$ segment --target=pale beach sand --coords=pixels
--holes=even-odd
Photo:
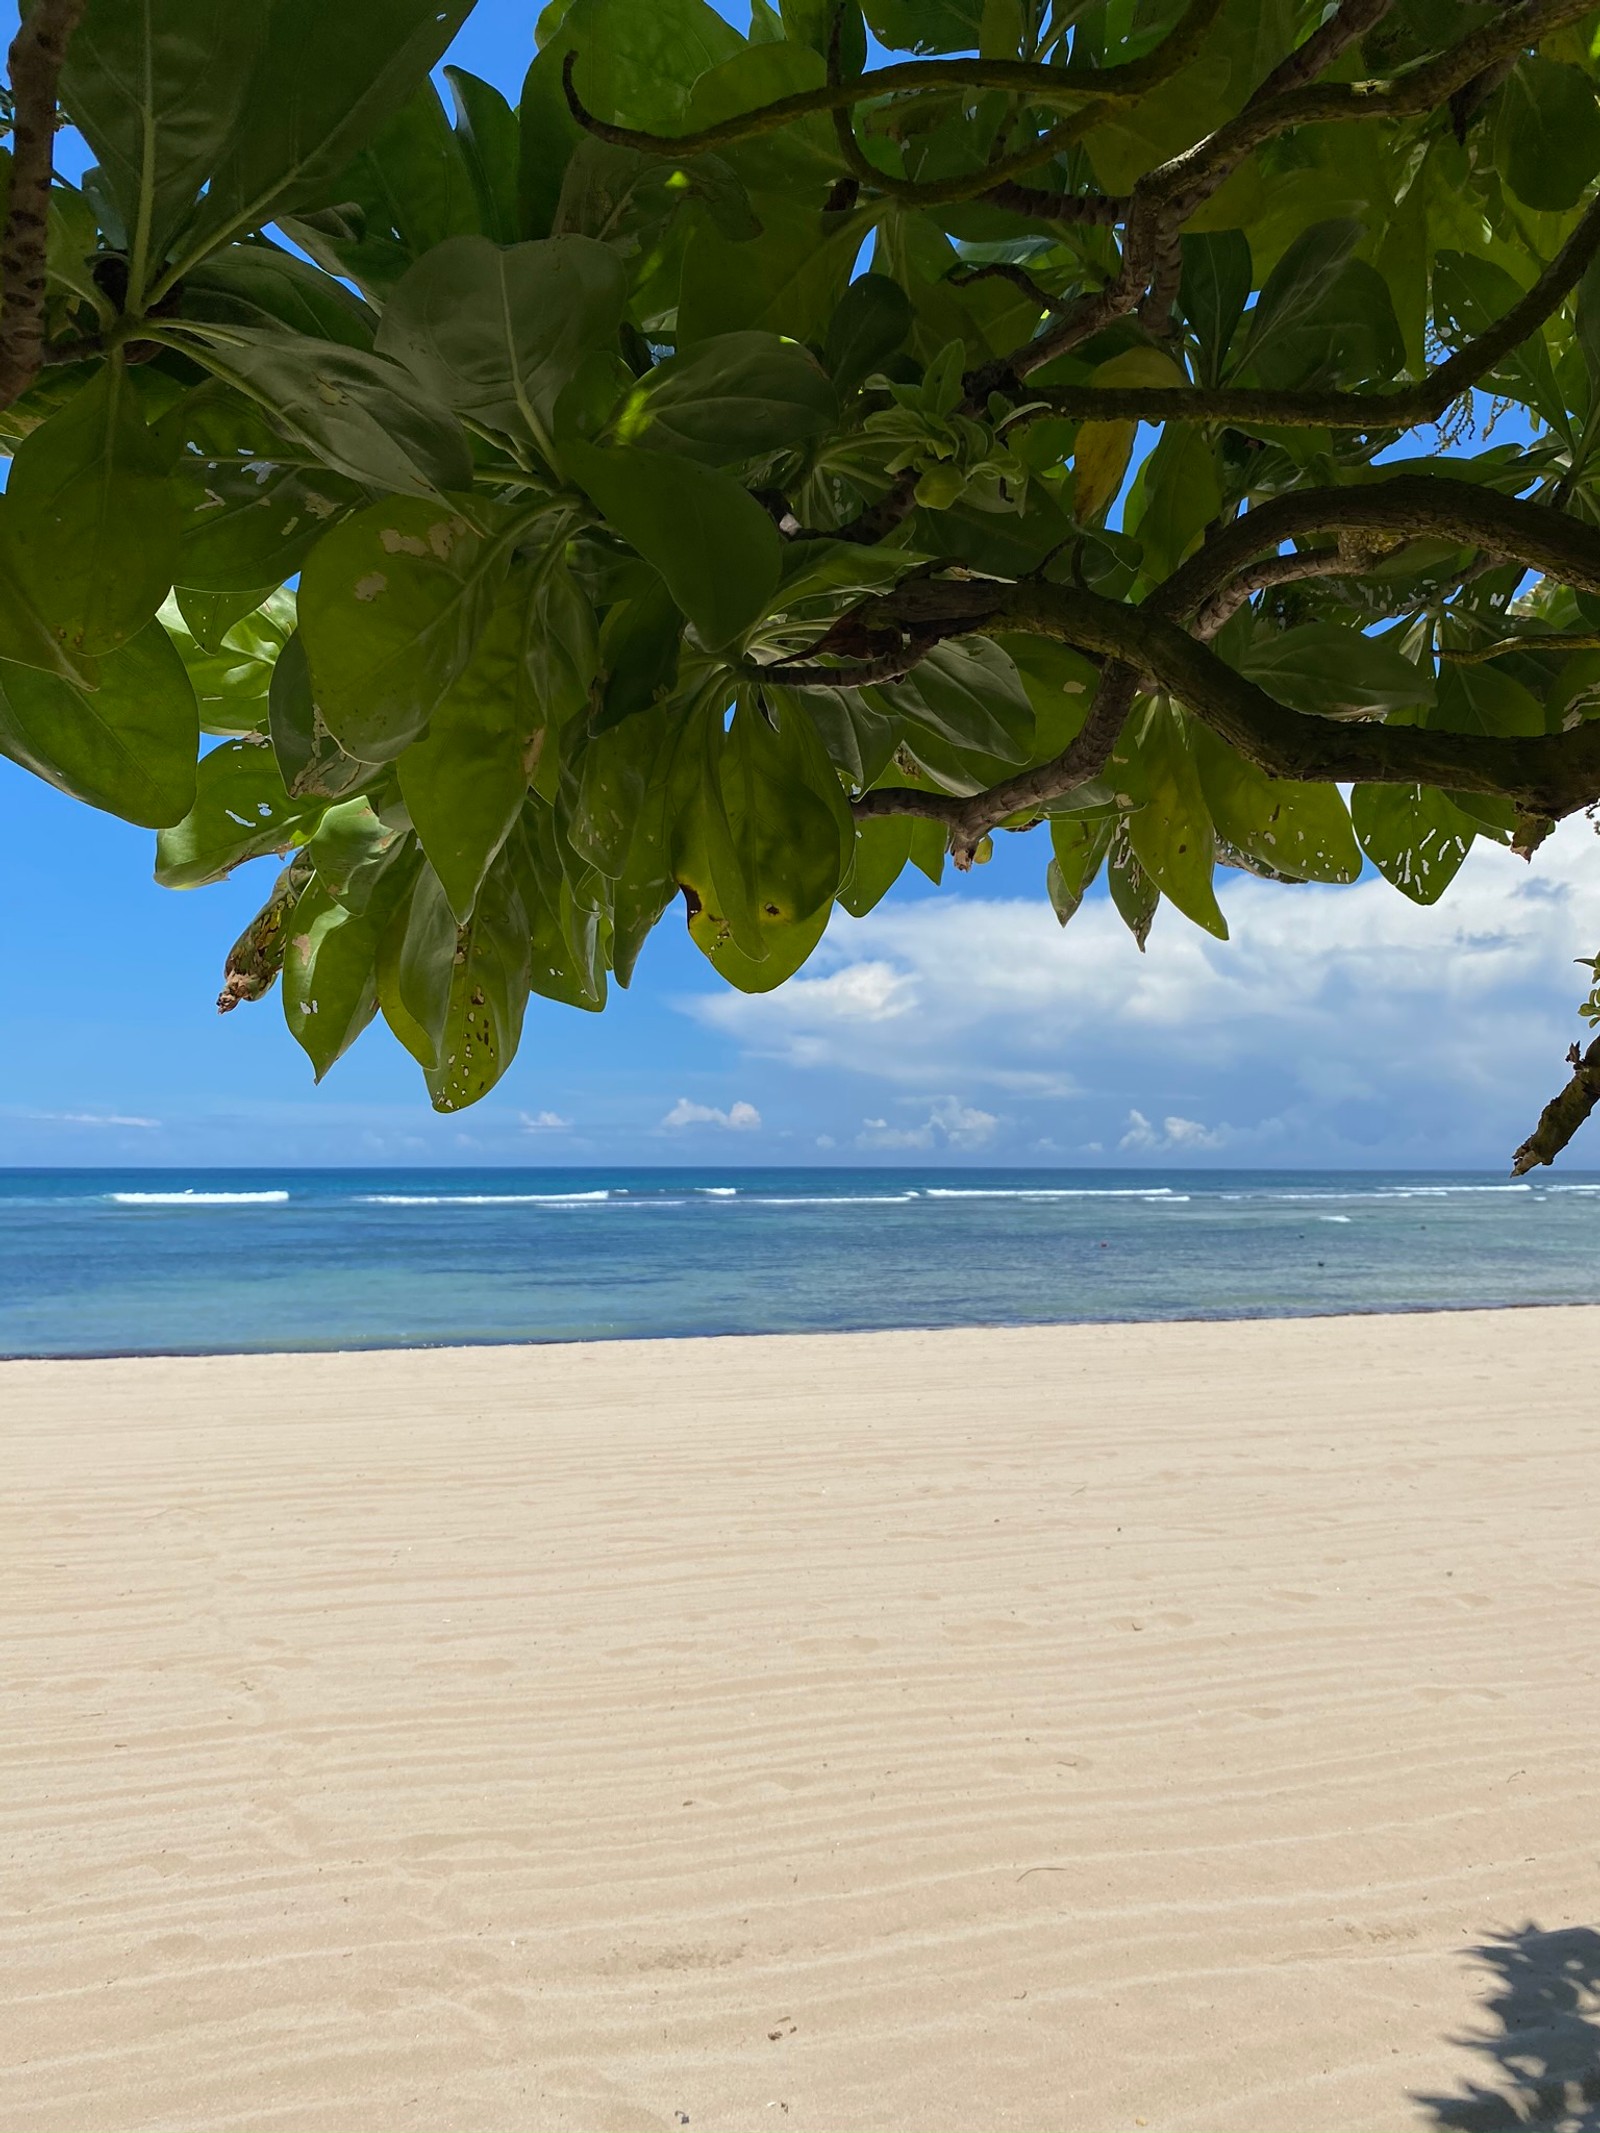
[[[1565,1962],[1570,2002],[1529,2063],[1580,2077],[1600,2065],[1600,1601],[1600,1308],[1438,1316],[0,1367],[0,2128],[10,2129],[807,2129],[1380,2129],[1496,2122],[1417,2101],[1515,2081],[1500,2070],[1471,1947],[1517,1932],[1532,2003]]]

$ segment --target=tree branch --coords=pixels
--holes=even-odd
[[[1040,412],[1079,420],[1206,421],[1374,430],[1403,429],[1438,420],[1451,403],[1478,383],[1561,307],[1600,250],[1600,199],[1597,195],[1536,283],[1493,325],[1415,383],[1380,392],[1259,390],[1246,387],[1105,387],[1075,386],[1028,389],[1028,397],[1041,403]]]
[[[11,406],[31,386],[43,362],[48,218],[59,80],[69,40],[82,14],[85,0],[37,0],[10,45],[9,66],[14,113],[10,201],[0,252],[0,406]]]
[[[1421,784],[1506,798],[1524,815],[1554,820],[1600,801],[1600,721],[1556,735],[1491,737],[1420,726],[1338,721],[1294,711],[1280,704],[1151,604],[1135,608],[1076,587],[1032,581],[1011,585],[975,581],[919,580],[861,608],[864,627],[901,630],[929,638],[1017,631],[1045,636],[1125,665],[1166,691],[1268,776],[1301,781]],[[984,827],[1039,797],[1017,798],[1018,790],[1040,773],[1026,773],[961,803],[963,831],[987,817]]]
[[[1576,589],[1600,593],[1600,530],[1548,506],[1499,495],[1467,482],[1441,475],[1399,475],[1375,482],[1293,492],[1265,501],[1209,536],[1202,547],[1163,582],[1136,613],[1180,618],[1189,615],[1241,569],[1291,538],[1338,529],[1402,536],[1434,534],[1520,560]]]
[[[921,792],[913,788],[879,787],[852,801],[852,812],[859,821],[897,815],[939,820],[947,824],[949,848],[959,870],[969,870],[982,837],[1010,815],[1045,806],[1095,778],[1106,766],[1137,694],[1138,676],[1132,668],[1114,661],[1105,667],[1083,727],[1057,758],[967,798]]]
[[[611,123],[588,110],[577,92],[572,74],[579,54],[569,50],[563,62],[563,90],[572,117],[586,131],[607,142],[667,157],[687,159],[772,133],[802,117],[848,109],[861,103],[906,92],[967,88],[1006,91],[1048,108],[1088,101],[1119,106],[1135,102],[1175,74],[1197,54],[1224,0],[1193,0],[1188,11],[1162,43],[1140,58],[1109,69],[994,59],[958,58],[904,62],[796,93],[709,126],[674,137]]]
[[[1574,1071],[1564,1089],[1544,1107],[1533,1133],[1519,1146],[1512,1160],[1512,1174],[1521,1176],[1537,1166],[1550,1164],[1563,1151],[1600,1102],[1600,1038],[1596,1038],[1583,1053],[1574,1044],[1567,1058]]]

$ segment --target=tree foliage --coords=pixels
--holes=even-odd
[[[1432,904],[1480,838],[1531,854],[1555,820],[1600,801],[1600,10],[1561,0],[755,0],[748,37],[699,0],[552,0],[518,107],[442,58],[471,0],[34,0],[12,52],[14,135],[0,336],[0,432],[13,460],[0,511],[0,750],[72,795],[157,831],[157,879],[188,888],[269,853],[288,863],[226,965],[225,1008],[273,986],[319,1076],[381,1014],[448,1111],[483,1096],[514,1055],[529,991],[594,1011],[680,898],[692,938],[729,984],[766,991],[804,964],[838,904],[860,916],[902,872],[985,859],[993,833],[1047,826],[1047,889],[1064,925],[1100,874],[1141,947],[1164,902],[1218,937],[1217,864],[1291,883],[1353,881],[1367,859],[1404,895]],[[79,187],[50,175],[57,102],[97,159]],[[1526,1159],[1549,1160],[1578,1121],[1566,1114]]]

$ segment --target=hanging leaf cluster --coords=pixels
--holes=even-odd
[[[481,1098],[513,1058],[530,993],[597,1011],[671,908],[728,984],[766,991],[802,967],[835,910],[867,912],[905,868],[981,862],[996,832],[1042,828],[1047,890],[1064,925],[1100,876],[1141,947],[1164,903],[1220,938],[1219,864],[1291,884],[1351,882],[1369,861],[1407,897],[1434,902],[1479,838],[1532,850],[1556,819],[1600,800],[1600,9],[1543,0],[755,0],[747,36],[701,0],[553,0],[518,105],[444,59],[472,0],[35,1],[20,39],[0,390],[0,750],[68,793],[157,832],[157,879],[197,887],[271,855],[281,871],[226,967],[225,1008],[273,988],[319,1077],[380,1014],[449,1111]],[[80,187],[49,175],[57,103],[95,158]]]

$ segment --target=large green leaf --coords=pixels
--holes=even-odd
[[[903,681],[876,687],[868,693],[869,701],[905,721],[909,727],[925,729],[957,749],[992,759],[1001,764],[1022,762],[1030,750],[1035,721],[1032,703],[1011,657],[990,639],[958,639],[935,647]]]
[[[1286,631],[1258,634],[1235,654],[1236,666],[1277,700],[1295,710],[1333,717],[1356,717],[1416,708],[1433,701],[1434,679],[1387,643],[1333,623],[1307,623]]]
[[[464,236],[436,246],[402,279],[385,307],[378,348],[403,363],[433,399],[457,413],[507,434],[527,437],[552,457],[551,424],[557,397],[589,352],[614,345],[627,303],[627,276],[618,253],[586,237],[562,237],[501,248],[482,237]]]
[[[511,1062],[519,1041],[528,992],[529,966],[529,925],[511,867],[503,864],[486,880],[471,919],[461,928],[449,960],[444,1010],[438,1034],[438,1065],[425,1073],[434,1109],[448,1114],[476,1102],[494,1086]]]
[[[825,915],[854,847],[854,831],[836,774],[804,712],[792,707],[774,724],[750,703],[742,702],[726,732],[715,708],[698,714],[694,738],[680,758],[688,781],[688,802],[678,824],[673,874],[688,895],[690,934],[716,968],[744,990],[769,990],[749,969],[776,953],[780,975],[788,975],[820,937],[821,925],[809,932],[807,923]]]
[[[649,130],[671,130],[686,110],[692,87],[703,73],[743,51],[744,39],[704,0],[654,0],[646,10],[628,4],[628,0],[577,0],[563,12],[553,36],[545,40],[545,54],[559,63],[567,52],[576,51],[575,83],[586,105],[603,118]]]
[[[1124,513],[1124,525],[1143,545],[1145,573],[1158,579],[1166,577],[1189,552],[1221,510],[1222,496],[1214,446],[1200,428],[1170,424],[1137,473]]]
[[[1494,157],[1512,190],[1529,208],[1560,211],[1578,202],[1600,168],[1600,114],[1592,74],[1535,53],[1523,57],[1499,92],[1494,129]]]
[[[1238,364],[1241,378],[1273,388],[1299,387],[1318,382],[1346,384],[1395,376],[1404,363],[1404,343],[1383,278],[1366,262],[1351,256],[1361,234],[1360,225],[1349,219],[1332,219],[1316,224],[1295,239],[1271,273],[1254,308]]]
[[[0,661],[0,751],[75,798],[147,828],[163,828],[181,821],[194,803],[199,734],[196,698],[181,658],[160,623],[152,622],[98,663],[98,686],[92,691],[34,668]]]
[[[377,958],[381,929],[377,916],[368,912],[355,914],[336,901],[314,880],[299,897],[286,940],[283,968],[283,1005],[287,1027],[311,1060],[319,1082],[369,1024],[378,1011]]]
[[[224,742],[204,756],[199,763],[193,806],[171,828],[162,826],[157,841],[156,880],[168,888],[189,888],[220,880],[244,861],[270,854],[282,854],[309,834],[326,802],[320,799],[293,799],[285,790],[272,751],[263,741],[248,737]]]
[[[780,541],[771,517],[728,475],[679,457],[630,447],[601,450],[572,441],[561,448],[568,469],[606,516],[612,527],[655,567],[709,650],[721,649],[758,619],[771,601],[779,580]]]
[[[458,921],[470,917],[482,882],[524,806],[544,716],[523,656],[529,588],[514,581],[506,586],[465,670],[433,710],[427,735],[408,745],[396,763],[401,792],[427,858],[438,875]]]
[[[456,113],[455,130],[477,200],[480,229],[498,244],[513,244],[521,234],[517,194],[519,135],[517,116],[503,95],[489,83],[463,69],[451,65],[443,70],[451,91]]]
[[[378,320],[372,310],[337,279],[308,262],[268,244],[256,242],[226,248],[200,264],[184,280],[184,317],[269,331],[285,327],[300,335],[366,350],[371,349]]]
[[[125,642],[153,616],[173,582],[179,551],[179,507],[169,478],[173,456],[170,444],[147,426],[125,367],[115,362],[101,365],[84,388],[23,441],[13,460],[8,487],[7,532],[32,601],[70,656],[102,654]]]
[[[296,442],[325,467],[353,481],[403,495],[427,496],[470,486],[471,457],[466,438],[451,413],[427,397],[406,367],[381,355],[304,336],[243,327],[197,327],[184,334],[184,346],[207,370],[259,404],[285,438]]]
[[[1191,721],[1189,735],[1206,803],[1218,834],[1230,847],[1273,871],[1299,880],[1348,883],[1360,877],[1361,857],[1345,802],[1337,786],[1271,779],[1199,723]]]
[[[137,286],[143,284],[146,264],[158,265],[217,167],[245,109],[248,81],[260,60],[271,10],[259,0],[91,0],[70,39],[60,84],[63,105],[98,160],[102,184],[120,212]]]
[[[1228,928],[1214,894],[1215,831],[1189,741],[1188,721],[1160,699],[1151,708],[1138,735],[1138,752],[1149,796],[1145,805],[1127,818],[1127,831],[1134,855],[1151,881],[1192,921],[1219,939],[1228,939]]]
[[[264,19],[256,60],[239,86],[237,123],[217,164],[195,227],[201,242],[260,226],[276,215],[323,206],[345,166],[424,82],[473,6],[473,0],[362,0],[359,6],[329,5],[326,0],[255,0],[240,13],[258,12]]]
[[[299,592],[299,621],[318,705],[329,731],[347,753],[371,761],[389,761],[422,734],[434,709],[463,673],[493,610],[510,559],[506,539],[485,534],[450,507],[399,497],[367,508],[334,528],[309,556]]]
[[[770,333],[747,331],[702,340],[687,354],[659,365],[643,377],[613,419],[616,440],[680,453],[712,465],[727,465],[826,434],[838,421],[838,398],[828,376],[802,347]]]
[[[698,220],[684,250],[677,340],[683,349],[714,336],[752,328],[807,341],[820,340],[848,284],[865,229],[856,217],[842,215],[825,228],[815,210],[782,196],[752,195],[752,205],[764,232],[759,244],[736,243],[721,233],[709,217]]]
[[[367,492],[345,476],[325,468],[304,446],[292,444],[275,432],[258,406],[218,385],[209,394],[189,396],[162,424],[177,447],[175,488],[180,534],[176,578],[185,587],[216,592],[253,592],[291,578],[328,526],[364,501]]]
[[[1387,879],[1413,901],[1425,905],[1435,903],[1453,880],[1474,840],[1477,826],[1442,793],[1431,787],[1357,785],[1351,795],[1351,815],[1362,849]]]

